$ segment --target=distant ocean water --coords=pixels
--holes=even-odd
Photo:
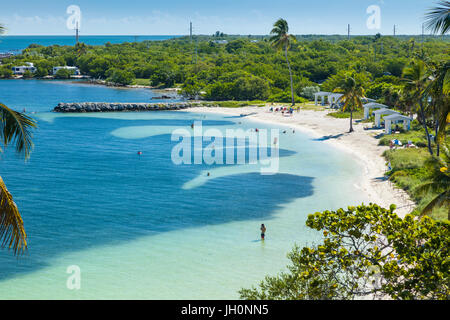
[[[75,45],[76,41],[74,36],[4,36],[0,36],[0,53],[10,52],[15,53],[19,53],[31,44],[37,44],[45,46],[56,45]],[[80,36],[79,41],[91,45],[103,45],[108,42],[112,43],[112,44],[128,42],[153,41],[157,41],[166,40],[177,36],[163,35],[148,35],[150,36],[142,35],[138,36],[128,35],[108,36],[100,35],[95,35],[91,36]]]
[[[255,285],[267,275],[275,275],[288,264],[286,255],[294,245],[310,245],[320,239],[320,234],[305,227],[306,215],[319,211],[359,204],[367,200],[356,185],[363,171],[351,156],[299,131],[280,134],[280,172],[274,175],[262,176],[257,165],[175,165],[171,160],[171,150],[177,142],[171,141],[171,133],[176,128],[190,129],[192,121],[203,121],[204,128],[216,128],[222,132],[229,128],[278,128],[273,125],[256,122],[240,117],[182,112],[139,112],[72,114],[58,114],[50,112],[58,102],[147,102],[156,94],[147,89],[121,89],[63,81],[17,80],[0,80],[0,101],[19,112],[25,108],[39,122],[34,134],[35,147],[30,159],[26,162],[16,156],[10,146],[0,156],[0,174],[21,211],[28,236],[28,253],[19,259],[6,249],[0,251],[0,299],[236,299],[240,288]],[[81,270],[81,289],[71,291],[66,285],[69,276],[67,268],[76,265]],[[262,222],[267,226],[266,241],[260,242],[259,226]]]

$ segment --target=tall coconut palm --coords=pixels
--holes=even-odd
[[[296,38],[292,35],[288,33],[289,29],[287,21],[281,18],[274,23],[273,28],[270,34],[273,36],[270,39],[271,45],[279,50],[283,50],[284,52],[289,71],[291,91],[292,105],[295,105],[294,91],[293,86],[293,81],[292,72],[288,57],[288,50],[292,43],[296,41]]]
[[[435,130],[437,149],[437,156],[439,156],[439,150],[440,144],[444,142],[446,133],[447,124],[450,120],[450,99],[449,95],[450,87],[450,62],[446,61],[437,64],[433,63],[429,64],[430,75],[428,84],[424,91],[424,95],[431,97],[431,107],[432,107]]]
[[[429,80],[429,75],[427,72],[425,63],[421,60],[413,60],[410,65],[404,68],[403,72],[404,90],[410,93],[418,105],[419,107],[418,114],[420,114],[421,121],[426,133],[428,148],[430,155],[433,155],[433,151],[431,146],[431,142],[426,121],[425,108],[424,102],[426,95],[424,94]]]
[[[430,29],[434,33],[438,33],[443,34],[447,33],[450,29],[450,1],[444,1],[442,0],[436,3],[437,7],[430,9],[426,15],[426,21],[425,23],[428,29]]]
[[[12,248],[15,254],[21,253],[27,248],[26,235],[21,216],[12,196],[7,189],[3,180],[0,176],[0,239],[2,247]],[[22,113],[15,111],[0,103],[0,139],[6,147],[10,143],[15,144],[17,152],[28,158],[33,147],[31,129],[37,126],[34,120]]]
[[[21,216],[12,196],[7,189],[3,180],[0,176],[0,240],[2,248],[6,246],[10,249],[12,248],[15,254],[21,253],[27,248],[26,235]],[[31,130],[37,126],[33,119],[22,113],[15,111],[0,103],[0,139],[5,147],[11,143],[15,144],[17,153],[24,155],[25,159],[29,157],[33,144]],[[5,32],[5,27],[0,24],[0,33]]]
[[[365,98],[365,91],[361,84],[356,81],[353,77],[348,76],[342,82],[340,86],[333,91],[343,93],[343,95],[339,100],[344,103],[343,107],[343,111],[350,111],[350,126],[349,133],[354,131],[352,124],[353,120],[353,112],[359,110],[363,108],[363,104],[362,99]]]

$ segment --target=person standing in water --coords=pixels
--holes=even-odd
[[[264,240],[265,238],[265,236],[266,228],[264,224],[261,224],[261,229],[260,227],[261,233],[261,240]]]

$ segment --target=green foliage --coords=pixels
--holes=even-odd
[[[11,78],[13,74],[12,70],[8,67],[2,66],[0,66],[0,78]]]
[[[74,72],[73,71],[68,69],[62,68],[63,69],[59,69],[54,76],[57,79],[70,79]]]
[[[413,149],[415,148],[402,148],[395,150],[389,150],[384,153],[385,158],[390,162],[392,170],[388,173],[390,177],[389,178],[395,185],[405,190],[417,204],[417,207],[413,213],[418,214],[439,194],[445,190],[445,187],[425,189],[419,187],[427,182],[438,181],[437,176],[443,175],[439,171],[440,167],[436,169],[431,168],[426,164],[434,160],[425,148]],[[432,218],[441,220],[448,219],[448,207],[437,207],[428,213]],[[427,144],[423,142],[424,146]]]
[[[351,112],[349,111],[338,111],[334,112],[331,112],[326,115],[328,116],[341,119],[345,119],[350,118],[351,114]],[[352,112],[352,117],[356,119],[362,119],[364,116],[364,111],[360,110],[359,110],[355,112]]]
[[[39,78],[44,77],[48,75],[48,72],[46,68],[41,67],[37,67],[37,69],[35,73],[35,76]]]
[[[385,209],[373,204],[332,211],[319,212],[308,216],[306,225],[314,230],[321,231],[324,237],[320,244],[303,248],[295,247],[288,257],[291,261],[288,271],[274,277],[268,277],[256,288],[239,290],[242,299],[281,299],[285,300],[302,299],[352,299],[370,296],[374,298],[389,297],[393,299],[448,299],[450,295],[449,281],[450,267],[449,253],[450,243],[450,225],[445,222],[435,221],[428,217],[418,220],[409,215],[402,219],[394,213],[395,206]]]
[[[272,102],[278,102],[287,103],[291,102],[292,99],[291,94],[289,91],[284,91],[279,93],[271,95],[267,100],[267,101]],[[303,103],[308,102],[308,99],[294,95],[294,101],[297,103]]]
[[[194,75],[193,77],[189,77],[184,83],[182,86],[181,94],[185,97],[190,98],[194,98],[199,97],[201,93],[201,89],[203,86]]]
[[[108,75],[107,81],[115,84],[124,85],[129,85],[133,83],[134,79],[134,74],[128,71],[114,68],[112,68],[107,71],[107,75]]]
[[[189,78],[195,77],[201,91],[211,91],[215,95],[237,100],[243,99],[233,94],[244,94],[230,88],[235,80],[222,79],[222,75],[244,72],[249,79],[262,79],[268,86],[267,90],[261,81],[257,100],[290,90],[290,77],[285,55],[277,51],[271,44],[268,36],[251,37],[227,36],[219,37],[229,41],[226,45],[214,44],[212,40],[217,40],[216,36],[196,36],[196,42],[191,42],[187,36],[164,41],[145,41],[137,43],[109,44],[102,46],[93,46],[81,44],[74,46],[31,46],[18,55],[4,60],[5,69],[28,62],[34,63],[41,76],[45,73],[44,68],[49,75],[54,66],[73,65],[78,67],[82,74],[98,79],[106,79],[112,75],[107,73],[109,69],[128,70],[138,79],[149,79],[148,84],[155,87],[172,87],[178,84],[190,91],[199,91],[188,82]],[[317,87],[320,82],[329,79],[321,85],[321,91],[332,91],[338,86],[339,80],[354,73],[358,74],[356,81],[362,84],[368,97],[389,103],[399,103],[397,97],[400,82],[401,68],[422,48],[412,45],[407,37],[382,37],[377,40],[378,48],[382,41],[384,46],[382,54],[378,49],[376,62],[373,57],[373,37],[354,37],[350,41],[338,36],[297,36],[295,42],[290,36],[288,56],[292,73],[295,95],[312,100],[311,93],[302,90],[307,87]],[[448,57],[448,42],[429,38],[423,43],[423,49],[430,61],[445,61]],[[9,72],[0,67],[0,76],[7,77]],[[223,84],[226,88],[221,90],[217,87]],[[196,43],[198,55],[194,55]],[[247,79],[241,79],[247,84]]]
[[[219,101],[224,100],[265,100],[268,98],[269,90],[269,85],[265,80],[259,77],[253,76],[245,72],[234,72],[230,73],[227,73],[220,77],[220,80],[207,87],[205,97],[208,100],[215,100]]]
[[[22,75],[24,79],[34,78],[33,77],[33,73],[31,71],[27,70],[22,74],[24,75]]]
[[[320,87],[316,86],[308,86],[303,88],[302,87],[300,94],[303,98],[305,98],[309,100],[313,100],[315,99],[315,95],[314,94],[320,91]]]

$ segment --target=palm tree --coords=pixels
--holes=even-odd
[[[26,234],[21,216],[17,207],[2,178],[0,176],[0,240],[2,243],[2,247],[8,246],[8,248],[12,248],[15,254],[21,253],[27,248]],[[29,156],[33,145],[31,138],[31,129],[37,126],[34,120],[22,113],[15,111],[0,103],[0,138],[5,146],[11,143],[15,144],[17,152],[25,156],[26,160]]]
[[[446,33],[450,30],[450,1],[444,1],[442,0],[437,3],[437,7],[430,9],[426,15],[426,21],[425,23],[428,29],[430,29],[434,33],[441,33],[442,35]]]
[[[270,39],[271,45],[279,50],[284,50],[285,56],[289,71],[290,79],[292,106],[294,106],[295,102],[293,84],[293,80],[291,68],[288,57],[288,50],[290,47],[292,42],[296,42],[296,38],[292,35],[288,33],[289,29],[287,21],[281,18],[274,23],[273,28],[270,34],[273,35]]]
[[[2,247],[8,246],[9,249],[13,248],[14,254],[18,254],[23,253],[27,247],[26,237],[27,238],[20,213],[2,178],[0,176],[0,241]],[[15,111],[0,103],[0,139],[5,147],[11,143],[15,144],[17,153],[24,155],[25,159],[29,158],[33,144],[31,130],[36,127],[36,122],[31,118],[22,113]],[[5,31],[5,27],[0,24],[0,34]]]
[[[429,76],[426,69],[425,63],[421,60],[412,61],[410,65],[404,68],[403,73],[403,80],[405,83],[404,87],[405,91],[411,93],[414,101],[418,102],[419,106],[419,110],[421,121],[426,133],[428,148],[430,155],[433,155],[433,151],[431,147],[431,141],[428,130],[425,113],[424,106],[424,102],[426,95],[424,94],[426,86],[428,85]]]
[[[435,132],[437,148],[437,155],[439,157],[440,143],[444,142],[446,133],[446,126],[450,119],[450,98],[448,94],[450,90],[450,62],[442,62],[438,64],[432,63],[429,64],[430,72],[429,83],[424,91],[424,95],[431,97],[431,103],[433,114],[433,121],[435,128]]]
[[[431,213],[433,209],[444,206],[448,207],[448,218],[450,221],[450,177],[449,166],[448,162],[444,162],[441,158],[433,158],[428,161],[426,165],[430,170],[432,172],[432,176],[430,180],[418,186],[415,191],[421,194],[424,194],[430,192],[437,193],[437,195],[423,208],[421,212],[421,216],[427,215]],[[448,159],[448,152],[447,157]]]
[[[339,99],[344,103],[343,110],[344,111],[350,110],[350,126],[349,133],[354,132],[352,124],[353,118],[353,112],[362,108],[363,108],[362,100],[365,96],[365,91],[361,84],[356,81],[353,77],[348,76],[342,83],[339,87],[334,90],[335,92],[339,92],[344,95]]]

